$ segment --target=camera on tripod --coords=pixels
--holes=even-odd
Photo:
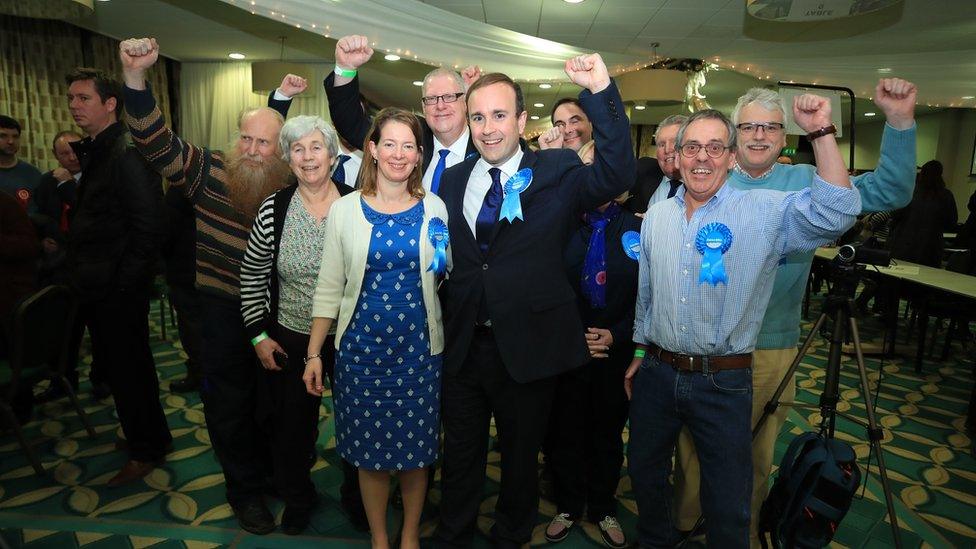
[[[886,267],[890,265],[891,259],[891,255],[890,251],[876,248],[872,248],[860,243],[854,243],[841,246],[834,262],[846,265],[856,264],[863,265],[882,266]]]

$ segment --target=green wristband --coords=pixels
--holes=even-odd
[[[646,355],[646,350],[644,349],[635,349],[634,354],[634,358],[644,358]]]
[[[347,78],[352,78],[356,77],[358,71],[354,69],[345,69],[336,64],[334,69],[334,73],[339,76]]]
[[[251,340],[252,346],[255,346],[262,341],[266,339],[269,337],[267,333],[263,331],[259,335],[252,339]]]

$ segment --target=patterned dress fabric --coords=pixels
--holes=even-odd
[[[399,214],[378,213],[361,200],[363,212],[373,227],[362,288],[353,316],[342,338],[337,355],[335,397],[337,449],[342,458],[358,467],[376,470],[407,470],[425,467],[437,459],[440,408],[441,356],[430,356],[430,344],[420,273],[421,228],[424,215],[423,202]]]
[[[325,218],[318,220],[306,209],[298,192],[295,192],[289,204],[284,221],[277,264],[279,280],[278,322],[290,330],[304,334],[310,334],[313,297],[323,253],[325,229]]]

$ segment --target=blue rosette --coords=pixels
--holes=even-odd
[[[713,285],[720,283],[728,283],[723,260],[723,256],[729,249],[733,240],[732,232],[726,225],[716,222],[712,222],[701,228],[697,234],[695,243],[697,251],[703,255],[698,283],[709,283]]]
[[[511,224],[516,219],[524,220],[520,195],[525,190],[529,187],[532,181],[533,174],[531,168],[524,168],[516,173],[506,181],[503,187],[504,197],[500,211],[500,219],[507,219]]]
[[[449,237],[448,228],[445,222],[437,217],[433,217],[428,224],[428,236],[434,249],[434,254],[430,265],[428,266],[427,271],[433,271],[436,275],[441,276],[446,272],[447,264],[446,250],[449,245]]]
[[[639,260],[641,248],[640,235],[637,231],[626,231],[621,238],[621,244],[626,255],[633,260],[637,261]]]

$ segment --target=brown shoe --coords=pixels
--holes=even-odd
[[[157,465],[155,462],[143,462],[132,460],[128,460],[115,476],[110,479],[106,484],[110,487],[117,487],[135,480],[139,480],[149,474]]]

